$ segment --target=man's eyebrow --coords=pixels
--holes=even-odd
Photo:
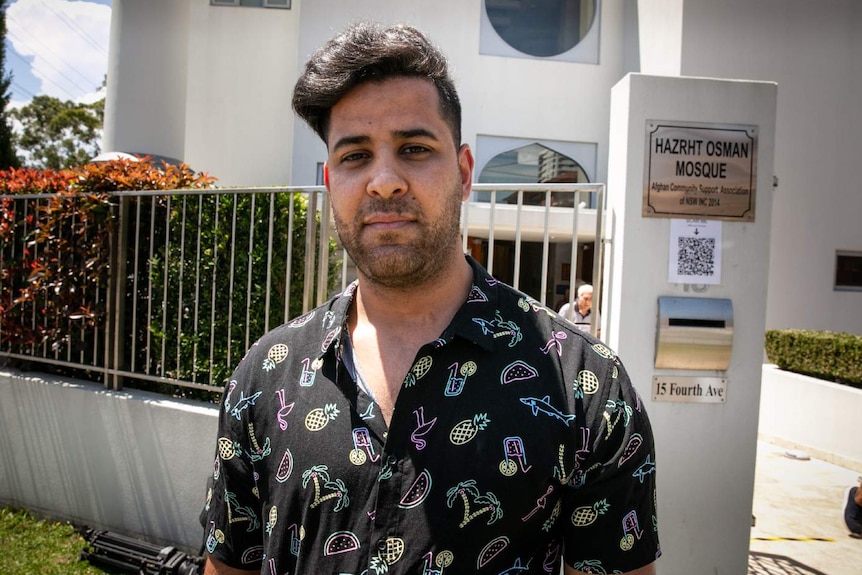
[[[396,138],[403,139],[408,139],[418,137],[423,137],[438,141],[438,137],[432,132],[424,128],[414,128],[416,129],[402,130],[395,131],[393,134]]]
[[[332,149],[334,151],[340,148],[348,146],[366,143],[370,141],[370,136],[358,135],[360,136],[346,136],[338,140],[333,144]]]

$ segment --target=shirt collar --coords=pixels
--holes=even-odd
[[[471,342],[489,352],[494,350],[496,346],[512,341],[515,335],[512,329],[518,330],[517,326],[509,322],[509,318],[502,318],[499,311],[501,282],[493,277],[475,260],[467,254],[466,258],[473,271],[473,284],[466,300],[459,309],[443,336],[447,340],[455,335]]]
[[[469,255],[465,256],[473,272],[472,287],[467,297],[438,341],[442,345],[457,336],[473,343],[486,351],[491,351],[500,343],[508,344],[514,335],[508,336],[511,327],[508,319],[499,316],[499,293],[501,282],[492,277],[478,262]],[[355,295],[358,284],[355,280],[340,294],[331,300],[328,306],[324,306],[324,326],[326,333],[321,349],[321,357],[331,351],[340,349],[350,307]],[[529,303],[525,295],[525,303]]]

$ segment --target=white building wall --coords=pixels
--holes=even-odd
[[[814,3],[805,0],[685,0],[681,73],[688,75],[775,81],[779,86],[775,172],[779,179],[773,207],[767,328],[805,328],[862,333],[862,292],[834,292],[835,250],[862,250],[862,195],[857,175],[862,139],[862,117],[858,111],[862,94],[862,37],[858,32],[862,23],[862,4],[856,0],[828,0]]]
[[[192,0],[188,48],[190,64],[188,77],[187,116],[184,160],[194,168],[206,171],[217,177],[219,185],[236,186],[262,186],[285,185],[290,182],[294,123],[290,100],[297,73],[300,10],[291,10],[233,7],[210,7],[208,0]]]
[[[325,160],[325,147],[303,123],[295,120],[290,109],[291,86],[311,52],[347,24],[358,19],[411,23],[425,31],[449,56],[464,108],[463,138],[481,157],[480,137],[562,141],[594,146],[596,166],[592,181],[607,182],[610,89],[628,72],[774,81],[780,84],[775,171],[780,180],[774,205],[767,328],[798,327],[862,333],[862,293],[833,291],[835,249],[862,251],[862,195],[853,175],[862,138],[862,120],[857,112],[862,80],[855,72],[862,57],[862,5],[856,0],[722,0],[642,0],[627,2],[604,0],[599,10],[599,65],[561,62],[550,59],[491,56],[479,53],[483,1],[355,0],[294,0],[292,10],[211,7],[208,0],[114,0],[105,136],[106,150],[149,152],[178,158],[217,177],[222,185],[317,184],[317,165]]]
[[[189,23],[187,2],[176,2],[172,0],[112,0],[111,44],[107,76],[107,90],[103,144],[104,151],[121,151],[133,153],[152,153],[182,160],[184,154],[184,141],[186,130],[186,91],[188,68],[187,32]]]
[[[475,48],[462,59],[454,59],[457,70],[470,70],[471,74],[457,73],[465,109],[465,126],[478,135],[504,137],[575,142],[597,145],[597,168],[592,181],[607,182],[607,147],[610,112],[610,89],[623,74],[622,2],[603,2],[600,12],[596,16],[600,25],[599,65],[564,62],[542,59],[509,58],[479,54]]]
[[[685,0],[638,0],[637,4],[639,62],[640,66],[639,72],[654,75],[680,75],[682,54],[683,20],[683,9]]]

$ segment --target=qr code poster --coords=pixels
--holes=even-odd
[[[697,219],[671,219],[670,232],[668,281],[672,283],[717,285],[721,284],[721,221]]]

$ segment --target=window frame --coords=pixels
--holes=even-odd
[[[479,51],[481,55],[572,63],[600,65],[600,41],[601,19],[603,0],[594,0],[594,16],[589,29],[579,42],[567,51],[553,56],[537,56],[528,54],[517,49],[502,38],[492,24],[488,12],[485,0],[481,1],[480,42]]]
[[[839,283],[841,271],[842,273],[841,259],[846,258],[854,260],[858,260],[857,264],[862,270],[862,251],[844,250],[836,250],[835,255],[835,266],[833,280],[833,291],[840,291],[862,292],[862,271],[859,272],[859,283]]]
[[[210,0],[210,6],[227,7],[240,7],[261,8],[284,9],[292,9],[292,0]]]

